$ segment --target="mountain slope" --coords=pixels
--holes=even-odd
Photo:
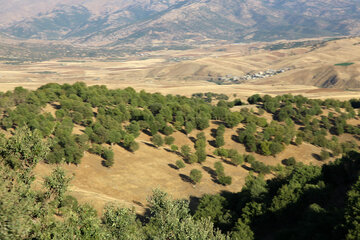
[[[147,0],[114,1],[84,0],[80,1],[70,0],[59,1],[55,0],[50,2],[42,0],[28,1],[10,1],[0,0],[0,4],[4,7],[0,11],[1,31],[20,38],[51,39],[66,39],[83,43],[117,44],[130,43],[149,44],[155,40],[165,43],[182,43],[188,39],[188,43],[224,40],[233,41],[252,41],[257,40],[264,41],[280,39],[292,39],[330,35],[360,34],[360,2],[352,0],[316,0],[312,1],[296,0],[287,1],[279,0],[264,1],[256,0],[163,0],[159,1]]]

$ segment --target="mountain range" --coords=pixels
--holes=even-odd
[[[233,42],[268,41],[283,39],[294,39],[325,36],[356,35],[360,34],[360,0],[270,0],[266,1],[260,0],[101,0],[0,0],[0,32],[9,36],[24,39],[62,40],[90,45],[116,46],[122,44],[138,44],[145,45],[168,44],[180,44],[187,45],[222,41]]]

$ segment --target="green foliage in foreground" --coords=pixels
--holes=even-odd
[[[148,200],[150,215],[146,216],[146,221],[140,222],[133,210],[112,204],[107,206],[102,217],[98,217],[97,213],[91,206],[79,204],[76,199],[66,194],[70,179],[62,169],[56,168],[51,175],[45,178],[43,190],[35,190],[32,186],[35,179],[31,171],[38,161],[44,160],[49,152],[49,144],[36,133],[26,128],[20,128],[11,138],[0,137],[0,197],[0,239],[7,239],[152,239],[192,239],[196,240],[219,239],[266,239],[270,237],[276,239],[313,239],[314,235],[318,239],[360,239],[360,153],[352,151],[347,153],[344,157],[322,167],[306,165],[292,161],[283,173],[272,179],[265,181],[262,175],[257,176],[249,175],[241,192],[237,193],[226,192],[221,195],[204,195],[193,215],[190,213],[189,200],[174,200],[166,193],[156,189]],[[217,174],[225,177],[223,165],[219,161],[215,166]]]
[[[224,193],[220,195],[206,195],[201,199],[194,216],[198,218],[210,217],[216,226],[224,232],[228,232],[234,239],[332,239],[359,239],[360,233],[360,152],[349,152],[346,156],[322,167],[308,166],[292,160],[284,173],[273,179],[265,181],[262,175],[257,176],[249,175],[241,192],[237,193]]]
[[[0,147],[1,151],[0,166],[0,239],[104,239],[187,239],[200,240],[217,239],[229,239],[213,227],[213,223],[208,219],[194,219],[190,213],[188,200],[173,200],[166,193],[156,189],[148,200],[151,214],[148,218],[147,223],[141,224],[134,211],[111,204],[106,207],[103,216],[99,218],[96,212],[91,206],[78,204],[76,199],[66,194],[70,179],[62,169],[56,167],[51,175],[45,178],[43,191],[33,191],[32,184],[35,179],[32,174],[32,170],[38,161],[43,160],[49,152],[48,143],[40,141],[36,133],[32,132],[26,128],[17,130],[14,136],[8,139],[3,136],[0,137]],[[14,161],[20,163],[16,165],[12,164]],[[24,141],[16,141],[20,139]]]
[[[360,135],[359,127],[348,124],[346,120],[357,118],[354,108],[360,108],[360,101],[356,99],[342,102],[330,99],[324,100],[312,100],[299,96],[285,95],[276,97],[255,95],[249,98],[249,103],[256,104],[274,117],[272,122],[257,116],[244,108],[239,112],[230,111],[231,104],[222,100],[216,106],[209,104],[210,98],[185,97],[137,92],[130,88],[123,90],[109,90],[103,86],[86,87],[82,82],[71,85],[48,84],[35,91],[18,88],[11,92],[0,93],[0,108],[2,112],[1,127],[9,132],[14,131],[13,137],[0,137],[0,239],[230,239],[359,239],[360,234],[359,205],[359,186],[360,154],[354,151],[358,146],[353,142],[340,142],[336,135],[346,134]],[[171,136],[164,137],[160,134],[169,135],[175,130],[188,134],[195,128],[201,130],[208,127],[210,119],[219,121],[220,125],[216,131],[215,146],[222,146],[225,127],[232,128],[241,122],[242,126],[232,140],[243,144],[249,150],[266,156],[279,154],[288,144],[300,145],[303,141],[323,148],[323,159],[343,154],[342,158],[321,167],[304,165],[292,159],[285,161],[286,167],[270,167],[248,155],[241,154],[233,149],[217,148],[215,154],[235,165],[244,163],[259,175],[249,175],[243,189],[238,193],[225,192],[220,195],[205,195],[192,216],[187,200],[175,200],[157,189],[149,199],[150,215],[144,216],[145,221],[140,222],[133,210],[113,205],[107,206],[101,218],[91,206],[80,204],[66,192],[70,179],[63,170],[56,168],[52,174],[44,179],[44,190],[36,190],[32,185],[35,179],[32,171],[38,162],[79,164],[84,152],[88,151],[103,157],[107,166],[112,166],[115,157],[110,147],[116,144],[130,151],[136,151],[139,147],[136,140],[141,131],[152,136],[154,145],[172,144],[173,140]],[[194,142],[195,152],[187,145],[181,146],[181,153],[187,163],[205,162],[207,141],[203,133],[198,133]],[[231,183],[231,177],[225,175],[224,166],[220,161],[214,165],[217,180],[224,185]],[[45,104],[53,104],[57,109],[55,116],[42,111]],[[277,176],[265,182],[263,175],[271,173]],[[80,126],[85,130],[80,134],[74,134],[74,128]],[[323,115],[323,109],[329,109],[328,117]],[[295,124],[300,125],[302,130],[295,130]],[[177,147],[172,145],[171,150],[178,151]],[[184,162],[178,162],[178,166],[183,166]]]

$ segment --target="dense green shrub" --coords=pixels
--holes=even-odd
[[[185,163],[181,160],[177,160],[176,163],[176,165],[178,169],[185,168]]]
[[[202,176],[202,172],[200,170],[194,169],[192,171],[191,169],[190,176],[191,180],[195,183],[200,183]]]

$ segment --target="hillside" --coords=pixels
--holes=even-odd
[[[123,44],[132,45],[195,45],[203,43],[227,41],[232,42],[271,41],[281,39],[296,39],[310,37],[345,35],[355,35],[360,33],[359,21],[360,15],[360,2],[349,0],[332,1],[318,0],[309,2],[297,0],[291,1],[274,0],[270,1],[248,0],[244,1],[234,0],[203,0],[199,1],[191,0],[177,1],[173,0],[155,1],[141,0],[123,1],[99,1],[95,0],[79,1],[70,0],[60,1],[46,1],[42,0],[30,1],[8,1],[2,0],[0,13],[1,31],[19,38],[28,39],[66,40],[84,44],[117,46]]]
[[[139,90],[144,89],[151,92],[160,91],[165,94],[179,91],[183,94],[190,95],[204,88],[210,91],[229,93],[234,93],[235,89],[244,89],[243,94],[244,99],[257,91],[263,94],[280,91],[298,91],[302,94],[313,87],[349,90],[355,90],[360,88],[360,37],[336,39],[319,39],[295,41],[281,41],[273,43],[229,44],[218,46],[206,46],[184,50],[178,50],[161,49],[156,51],[142,50],[131,52],[102,48],[77,47],[69,45],[39,42],[15,43],[6,42],[0,43],[0,81],[3,85],[3,89],[11,89],[15,86],[27,86],[33,89],[50,82],[73,83],[80,80],[90,84],[105,84],[111,88],[131,86]],[[242,78],[271,70],[276,71],[286,69],[278,74],[271,74],[264,77],[242,79]],[[345,95],[355,95],[359,93],[347,91]],[[223,77],[226,81],[217,81]],[[233,81],[228,79],[238,79]]]
[[[74,177],[70,191],[82,202],[91,202],[99,211],[108,201],[116,201],[129,206],[135,206],[138,212],[144,212],[146,200],[154,187],[160,187],[178,198],[186,196],[199,198],[205,194],[214,194],[224,191],[237,192],[243,185],[246,177],[251,170],[264,175],[268,178],[281,173],[283,169],[282,164],[284,159],[294,158],[299,162],[318,166],[335,158],[344,152],[358,149],[359,118],[353,107],[358,107],[358,100],[349,101],[327,100],[313,100],[298,96],[286,95],[275,97],[254,95],[247,99],[250,105],[245,105],[238,99],[229,100],[227,95],[213,93],[195,94],[190,98],[172,95],[151,94],[143,91],[137,93],[132,88],[108,90],[105,86],[94,86],[88,87],[82,83],[71,85],[47,84],[35,91],[29,91],[22,88],[0,95],[0,106],[3,112],[0,124],[7,136],[15,129],[25,125],[33,130],[37,129],[42,136],[52,142],[51,151],[44,162],[39,163],[33,171],[39,176],[45,177],[51,172],[53,164],[61,165]],[[197,184],[190,180],[190,172],[195,169],[203,174],[201,183]],[[213,173],[220,161],[223,166],[223,173]],[[179,160],[184,165],[178,168]],[[230,183],[225,180],[230,176]]]
[[[1,126],[0,139],[0,225],[0,236],[4,239],[71,239],[132,239],[136,240],[165,239],[219,240],[238,239],[244,240],[263,239],[309,239],[315,235],[320,239],[357,239],[360,235],[358,218],[360,202],[359,185],[360,99],[341,101],[330,98],[323,100],[311,99],[298,95],[252,95],[244,102],[232,95],[199,92],[189,97],[168,94],[137,92],[131,88],[110,90],[103,86],[88,86],[79,82],[72,85],[47,84],[32,92],[20,87],[0,95]]]

